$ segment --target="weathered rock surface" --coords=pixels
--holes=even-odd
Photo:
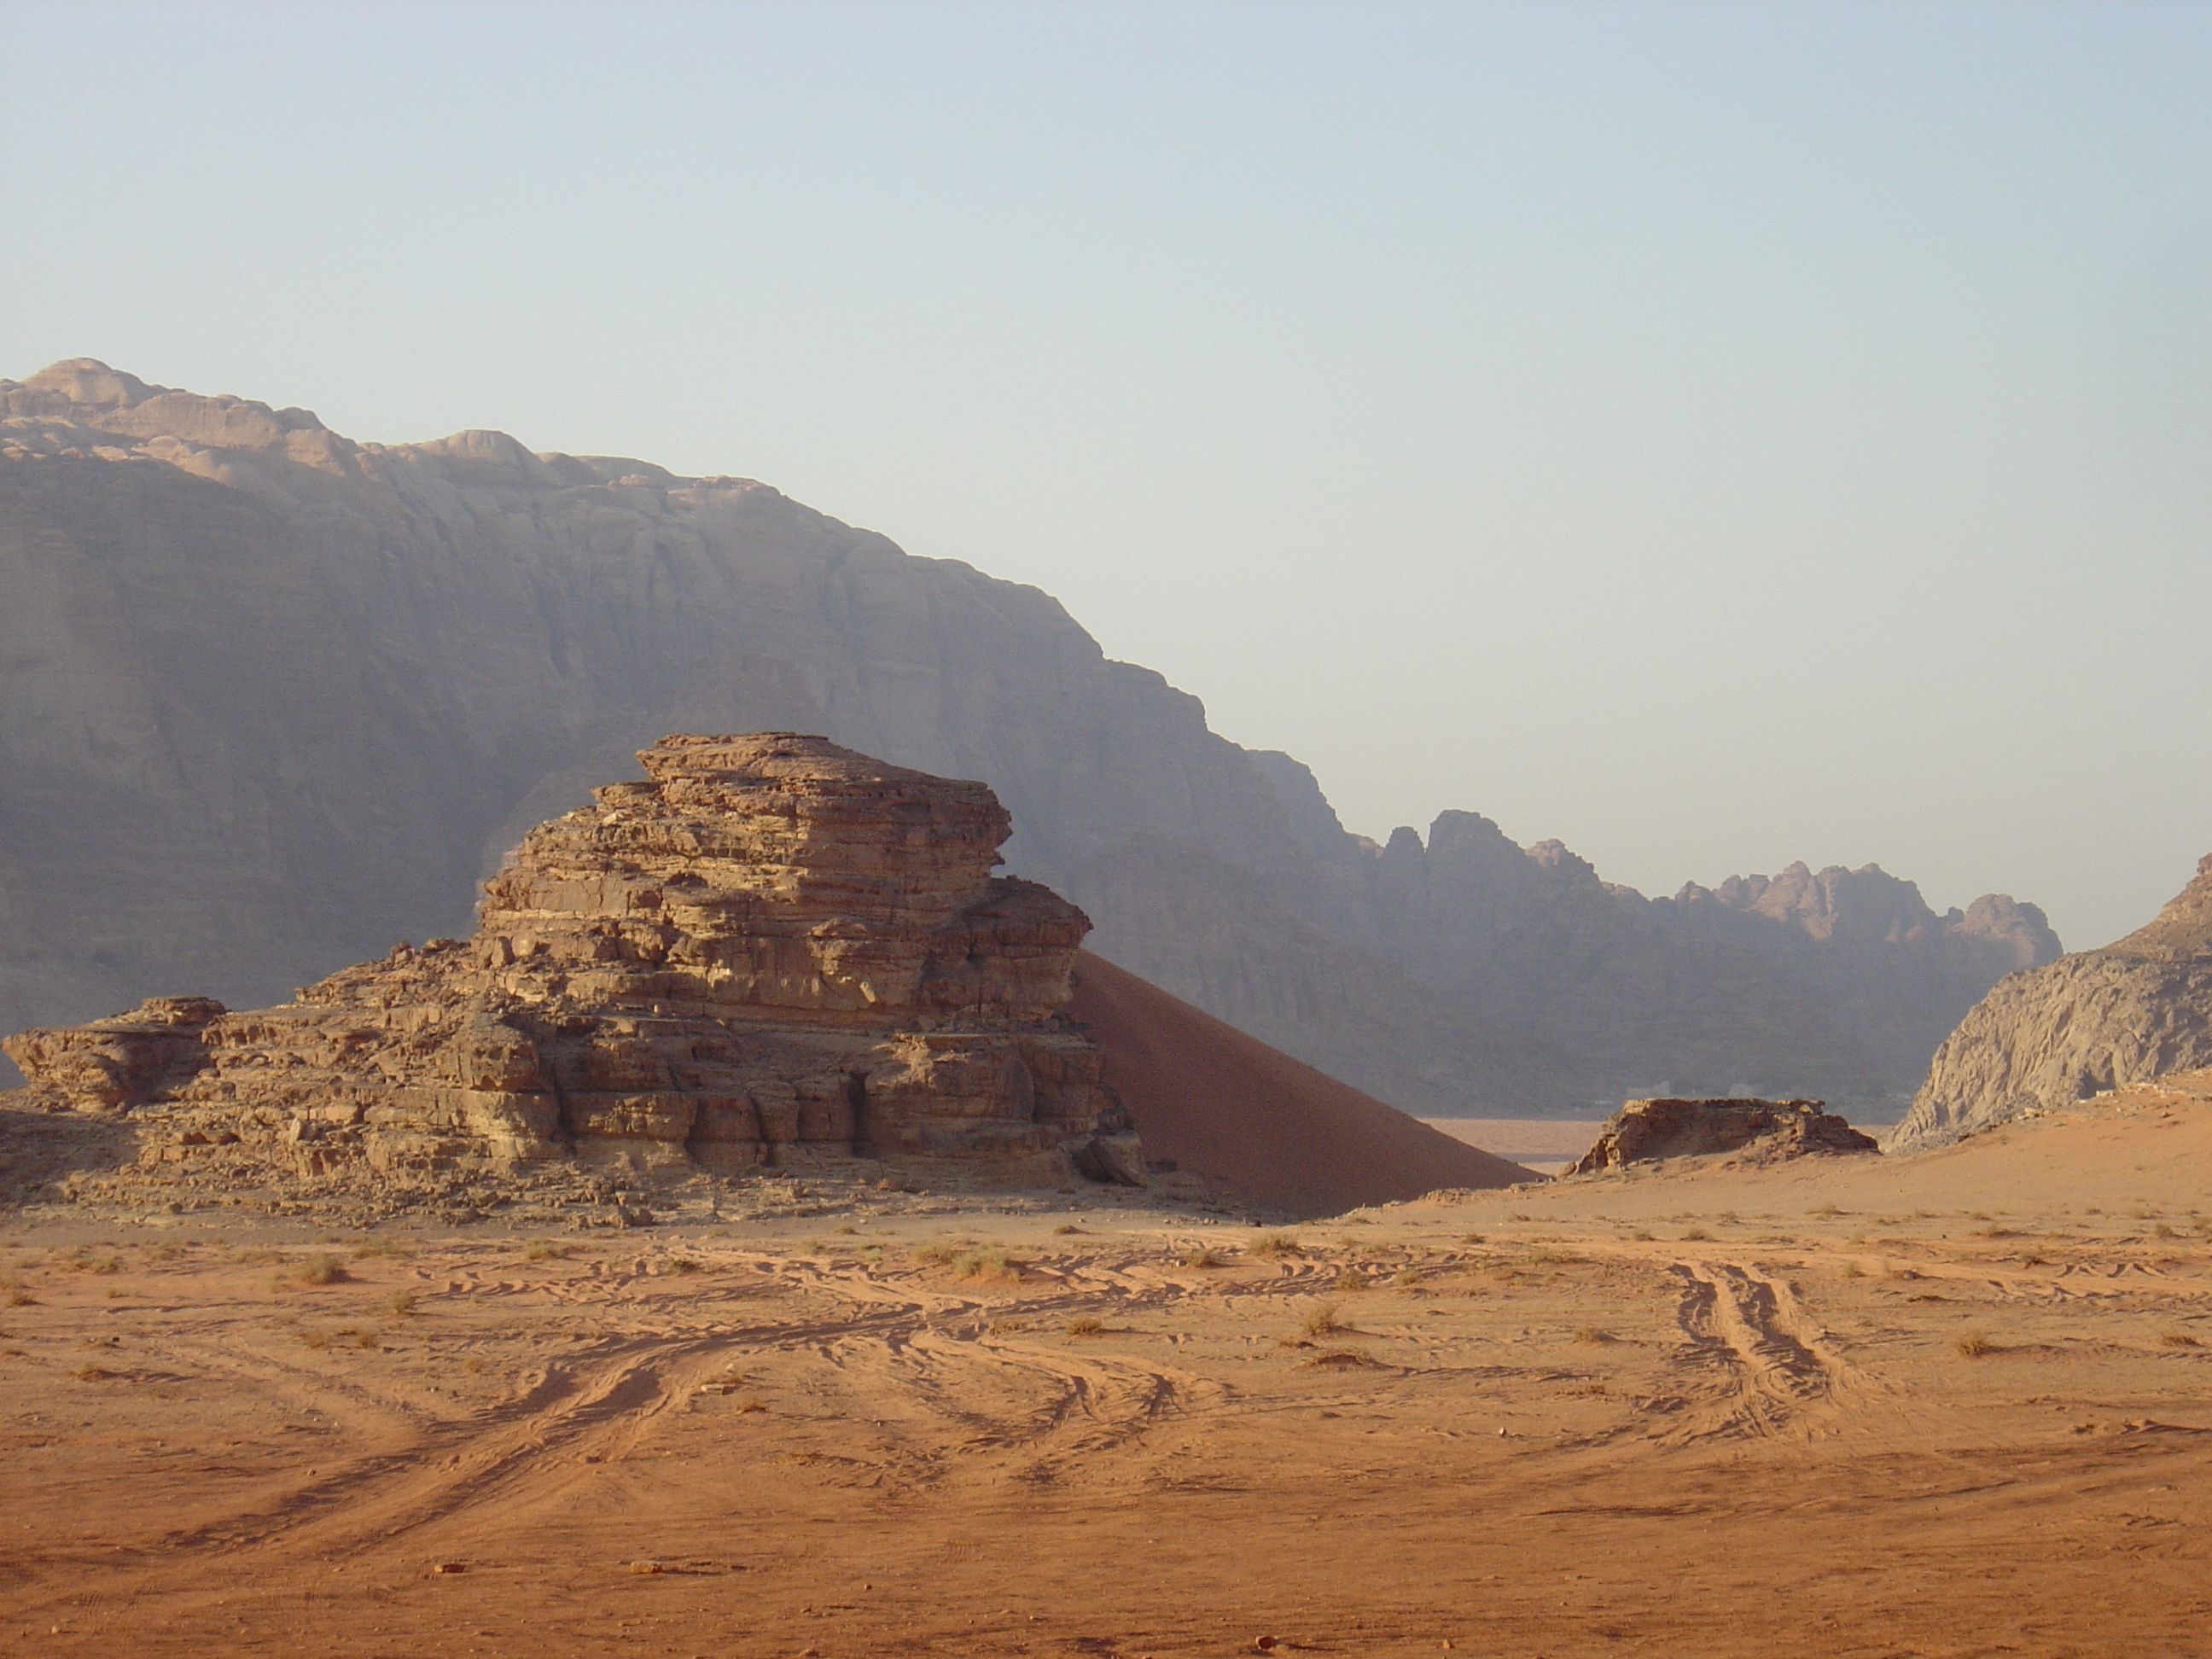
[[[155,387],[87,359],[0,386],[0,1029],[76,1021],[180,984],[250,1006],[407,939],[462,932],[473,887],[528,826],[572,805],[660,732],[801,729],[933,774],[983,779],[1012,812],[1010,866],[1064,893],[1098,921],[1091,948],[1179,996],[1394,1104],[1441,1115],[1575,1109],[1629,1094],[1732,1090],[1902,1100],[1940,1036],[2003,970],[2057,954],[2033,908],[1993,899],[1940,918],[1881,872],[1798,871],[1656,901],[1611,884],[1554,842],[1523,850],[1474,813],[1449,813],[1382,847],[1346,833],[1304,767],[1212,735],[1199,703],[1144,668],[1111,661],[1050,597],[950,561],[920,559],[742,477],[682,478],[641,459],[534,453],[498,432],[392,447],[353,442],[304,410]]]
[[[1815,1100],[1754,1100],[1731,1098],[1654,1098],[1626,1101],[1605,1125],[1595,1145],[1568,1173],[1589,1174],[1632,1164],[1690,1157],[1733,1153],[1761,1163],[1810,1155],[1878,1152],[1877,1141],[1850,1127],[1845,1118],[1823,1111],[1826,1103]]]
[[[476,935],[434,941],[331,975],[282,1007],[234,1013],[205,999],[162,999],[111,1021],[20,1033],[5,1042],[39,1097],[85,1111],[132,1114],[149,1158],[189,1161],[205,1147],[244,1143],[299,1174],[356,1165],[385,1176],[495,1170],[569,1158],[643,1169],[666,1163],[733,1170],[823,1159],[955,1160],[1048,1180],[1066,1177],[1072,1158],[1128,1178],[1143,1163],[1102,1075],[1099,1048],[1062,1015],[1086,918],[1036,883],[991,874],[1009,817],[987,787],[893,767],[812,737],[768,732],[742,737],[672,736],[639,754],[648,780],[600,787],[593,804],[539,825],[486,886]]]
[[[1944,1145],[1975,1130],[2040,1110],[2057,1109],[2111,1090],[2212,1065],[2212,855],[2206,856],[2191,881],[2143,928],[2102,949],[2080,952],[2000,981],[1939,1046],[1926,1081],[1887,1145],[1895,1152]]]

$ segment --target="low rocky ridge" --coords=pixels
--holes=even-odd
[[[2079,952],[2000,981],[1938,1048],[1926,1081],[1887,1145],[1892,1152],[1924,1150],[2013,1118],[2068,1107],[2113,1090],[2212,1065],[2212,855],[2206,856],[2191,881],[2143,928],[2102,949]]]
[[[0,1027],[72,1023],[183,984],[250,1006],[407,939],[462,932],[477,883],[529,826],[574,805],[659,732],[805,729],[912,769],[986,781],[1012,814],[1009,867],[1062,892],[1097,922],[1091,948],[1164,989],[1395,1106],[1438,1115],[1583,1109],[1628,1095],[1741,1091],[1902,1103],[1941,1037],[2002,974],[2058,953],[2035,908],[1995,895],[1941,915],[1881,870],[1791,870],[1647,899],[1553,842],[1522,848],[1479,814],[1451,811],[1379,844],[1346,832],[1304,766],[1219,738],[1198,702],[1141,666],[1112,661],[1050,596],[948,560],[921,559],[744,477],[681,477],[642,459],[536,453],[496,431],[390,447],[348,440],[307,410],[162,387],[81,358],[0,386]]]
[[[1594,1147],[1567,1173],[1592,1174],[1630,1165],[1677,1158],[1729,1154],[1755,1164],[1820,1154],[1875,1152],[1880,1150],[1875,1139],[1851,1128],[1844,1118],[1822,1110],[1826,1103],[1811,1100],[1650,1098],[1628,1101],[1608,1120]]]
[[[1008,1182],[1142,1178],[1143,1156],[1103,1077],[1100,1048],[1062,1013],[1086,918],[1048,888],[991,873],[1008,817],[987,787],[889,766],[811,736],[668,737],[639,755],[649,779],[597,788],[594,804],[538,826],[485,889],[476,935],[410,947],[327,977],[283,1007],[236,1013],[205,999],[167,998],[89,1026],[27,1030],[6,1040],[37,1103],[131,1117],[146,1160],[190,1165],[226,1152],[305,1177],[348,1174],[411,1183],[570,1164],[649,1177],[657,1168],[737,1171],[872,1160],[908,1170],[968,1165]]]

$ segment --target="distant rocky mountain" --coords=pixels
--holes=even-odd
[[[1923,1086],[1891,1139],[1891,1151],[1919,1151],[2033,1111],[2071,1105],[2108,1090],[2212,1066],[2212,855],[2206,855],[2191,881],[2145,927],[2106,947],[2077,953],[2002,980],[1939,1047]]]
[[[2034,907],[1992,897],[1941,917],[1881,871],[1792,870],[1654,900],[1608,883],[1556,842],[1520,849],[1483,817],[1455,811],[1382,846],[1345,833],[1310,771],[1288,757],[1246,751],[1208,730],[1201,705],[1147,669],[1109,660],[1050,596],[948,561],[917,558],[745,478],[683,478],[640,459],[534,453],[498,432],[392,447],[352,442],[305,410],[163,389],[80,358],[0,389],[0,1029],[78,1021],[182,988],[253,1006],[405,938],[465,933],[474,884],[529,828],[629,768],[630,753],[670,731],[803,730],[927,772],[987,781],[1013,814],[1009,866],[1076,899],[1098,922],[1093,949],[1203,1009],[1395,1105],[1433,1115],[1588,1110],[1630,1093],[1811,1095],[1862,1109],[1907,1097],[1937,1039],[2004,972],[2055,957],[2058,945]]]

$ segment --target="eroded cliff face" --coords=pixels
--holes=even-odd
[[[2146,927],[2103,949],[2078,952],[2001,981],[1942,1042],[1909,1112],[1887,1143],[1892,1151],[1919,1151],[2028,1113],[2069,1106],[2106,1091],[2212,1065],[2212,855],[2206,856],[2193,879]]]
[[[1012,815],[1010,866],[1072,896],[1099,923],[1093,949],[1195,1004],[1396,1105],[1431,1113],[1552,1111],[1667,1089],[1806,1093],[1857,1104],[1907,1091],[1936,1037],[2014,958],[2057,951],[2032,908],[1992,899],[1991,949],[1960,949],[1948,920],[1865,938],[1847,921],[1881,896],[1835,884],[1834,922],[1769,898],[1652,901],[1608,883],[1555,842],[1522,850],[1471,812],[1379,847],[1345,833],[1307,770],[1288,757],[1250,754],[1207,731],[1201,705],[1146,669],[1111,661],[1049,596],[951,562],[920,559],[742,477],[682,478],[639,459],[539,453],[489,431],[397,447],[354,443],[303,410],[168,390],[82,359],[0,387],[0,1030],[78,1019],[181,985],[239,1006],[268,1002],[395,939],[463,932],[473,886],[529,826],[574,805],[662,731],[810,730],[912,769],[986,781]]]
[[[87,1027],[32,1030],[6,1040],[37,1097],[85,1111],[133,1114],[155,1159],[242,1142],[312,1176],[359,1165],[385,1176],[484,1170],[561,1158],[743,1169],[800,1158],[953,1159],[1057,1179],[1127,1122],[1102,1080],[1097,1046],[1061,1017],[1087,919],[1047,888],[991,873],[1009,818],[988,787],[889,766],[811,736],[668,737],[639,755],[648,780],[597,788],[593,803],[538,827],[485,889],[476,935],[406,948],[321,980],[285,1006],[236,1013],[204,999],[162,999]]]

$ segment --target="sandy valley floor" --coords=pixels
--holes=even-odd
[[[387,1229],[337,1238],[185,1216],[98,1226],[39,1211],[0,1232],[0,1641],[56,1655],[1202,1655],[1279,1648],[1329,1655],[2212,1655],[2212,1240],[2203,1212],[2212,1108],[2202,1090],[2138,1094],[2107,1116],[2045,1120],[1927,1156],[1574,1182],[1396,1206],[1285,1230],[1158,1208],[886,1216],[860,1212],[557,1237]]]

